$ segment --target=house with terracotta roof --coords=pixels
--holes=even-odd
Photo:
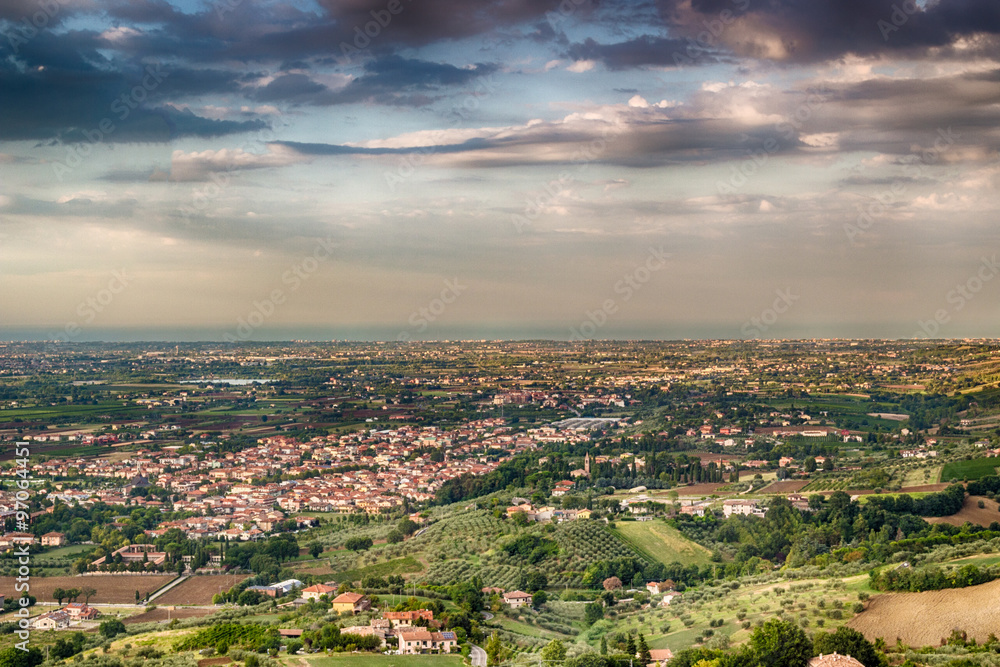
[[[649,667],[666,667],[667,663],[674,657],[670,649],[651,649],[649,652],[652,661],[646,665]]]
[[[418,629],[398,632],[399,652],[403,654],[436,653],[450,653],[457,645],[457,638],[454,632],[430,632],[424,629]]]
[[[41,536],[41,546],[46,547],[60,547],[67,543],[65,534],[57,532],[49,532]]]
[[[515,609],[530,604],[532,600],[532,595],[522,591],[511,591],[503,594],[503,602]]]
[[[413,626],[415,622],[421,619],[429,623],[434,620],[434,615],[432,610],[423,609],[421,610],[394,612],[384,612],[381,617],[386,620],[392,621],[393,625],[400,628]]]
[[[98,610],[85,603],[74,602],[66,605],[62,610],[68,614],[73,621],[88,620],[96,619],[99,614]]]
[[[836,652],[825,655],[822,654],[809,660],[806,667],[864,667],[863,663],[854,658],[849,655],[842,655]]]
[[[332,610],[340,613],[347,612],[355,614],[360,613],[370,608],[370,601],[367,596],[360,594],[351,592],[347,592],[340,595],[332,600]]]

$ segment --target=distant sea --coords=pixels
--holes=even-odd
[[[248,342],[285,341],[394,341],[405,339],[417,341],[448,340],[569,340],[580,326],[579,322],[560,325],[494,325],[432,326],[419,333],[411,327],[393,328],[384,325],[364,327],[316,326],[292,327],[262,327],[251,332]],[[638,324],[609,322],[606,326],[598,328],[589,338],[608,340],[701,340],[712,339],[731,340],[745,338],[738,325],[721,324],[661,323]],[[83,328],[67,342],[224,342],[233,335],[233,328],[151,328]],[[875,324],[825,323],[807,327],[800,326],[776,327],[766,333],[767,338],[801,339],[824,338],[860,338],[911,339],[917,327],[906,324]],[[0,327],[0,341],[67,341],[67,334],[59,327]],[[948,332],[955,337],[989,338],[1000,335],[1000,330],[960,332]]]

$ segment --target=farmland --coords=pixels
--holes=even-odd
[[[646,521],[642,522],[622,521],[617,523],[612,533],[629,543],[649,559],[667,564],[678,561],[683,565],[704,565],[710,562],[711,552],[706,548],[686,538],[676,529],[660,521]]]
[[[208,605],[212,603],[212,597],[217,593],[227,590],[250,575],[203,575],[191,577],[154,600],[157,605]]]
[[[875,596],[870,600],[868,609],[847,624],[860,631],[871,641],[880,637],[893,644],[898,638],[910,646],[938,645],[956,629],[966,632],[968,636],[982,642],[1000,626],[1000,609],[995,602],[1000,596],[1000,580],[973,587],[916,593],[895,593]]]
[[[962,526],[967,522],[988,527],[991,523],[1000,521],[1000,513],[997,502],[988,498],[976,496],[969,496],[965,500],[961,511],[953,515],[944,517],[933,517],[925,519],[931,523],[945,523],[957,526]],[[984,508],[978,508],[979,502],[983,502]]]
[[[86,576],[36,577],[31,579],[29,593],[37,598],[39,602],[55,602],[52,593],[57,588],[69,589],[74,588],[81,589],[89,587],[96,589],[97,593],[89,598],[91,603],[111,603],[126,604],[135,602],[135,592],[139,590],[140,596],[152,593],[174,579],[176,575],[149,575],[133,576],[111,575]],[[15,598],[15,577],[2,577],[0,581],[0,594]]]
[[[953,480],[966,480],[979,479],[986,476],[995,475],[1000,464],[1000,458],[979,458],[977,459],[961,460],[948,462],[944,467],[941,474],[941,482],[947,482]]]

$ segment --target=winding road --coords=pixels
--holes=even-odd
[[[475,645],[470,645],[471,649],[470,656],[471,664],[475,667],[487,667],[487,655],[484,649]]]

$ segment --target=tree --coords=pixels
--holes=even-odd
[[[816,471],[817,467],[817,460],[813,457],[807,457],[804,462],[804,468],[805,472],[811,473]]]
[[[500,663],[503,652],[503,646],[496,632],[493,632],[485,645],[485,650],[487,654],[488,665],[496,665]]]
[[[637,649],[638,653],[638,661],[640,665],[647,665],[652,662],[650,650],[642,633],[638,633]]]
[[[605,590],[610,591],[616,590],[622,588],[622,581],[617,576],[613,576],[606,579],[602,582],[602,585]]]
[[[387,543],[392,544],[396,544],[402,542],[404,538],[403,534],[398,530],[394,529],[388,533],[386,537]]]
[[[603,618],[604,614],[604,605],[600,602],[592,602],[585,605],[585,624],[588,626],[592,625],[599,620]]]
[[[117,619],[110,619],[100,623],[98,630],[101,635],[109,639],[126,632],[126,628],[123,622]]]
[[[588,652],[564,662],[565,667],[607,667],[608,661],[606,658],[594,652]]]
[[[81,593],[85,599],[85,604],[89,603],[89,599],[97,593],[97,589],[90,587],[83,587]]]
[[[804,631],[795,623],[775,619],[771,619],[755,629],[750,639],[749,645],[758,664],[764,667],[805,667],[813,653],[812,643]]]
[[[311,542],[308,548],[310,555],[315,559],[319,558],[323,551],[323,546],[319,542]]]
[[[553,640],[543,648],[540,655],[543,661],[561,661],[565,660],[567,652],[566,648],[562,642],[558,640]]]
[[[843,626],[831,633],[819,633],[814,637],[813,648],[813,655],[828,654],[836,652],[843,655],[849,655],[868,667],[886,667],[887,663],[885,656],[877,651],[873,645],[859,631]]]
[[[27,651],[23,651],[13,646],[0,650],[0,667],[35,667],[44,661],[44,657],[40,649],[36,647],[30,647]]]
[[[81,590],[76,588],[71,588],[73,589],[68,589],[65,593],[70,602],[75,602],[77,598],[81,595]]]
[[[373,540],[369,537],[352,537],[345,541],[344,546],[351,551],[365,551],[373,546]]]
[[[532,607],[538,608],[547,603],[547,593],[543,590],[539,590],[534,593],[532,597]]]
[[[52,595],[53,599],[56,599],[59,605],[62,606],[62,600],[67,597],[67,593],[62,587],[58,587],[53,590]]]

